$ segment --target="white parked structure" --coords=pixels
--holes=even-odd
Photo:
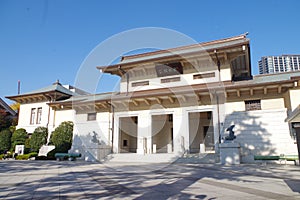
[[[225,131],[228,126],[235,125],[236,142],[240,144],[241,162],[254,162],[253,155],[298,155],[294,131],[286,120],[290,112],[298,106],[300,95],[300,72],[251,76],[249,39],[244,35],[193,45],[123,57],[120,63],[108,66],[97,67],[101,72],[121,76],[120,92],[89,95],[77,95],[58,84],[54,85],[59,88],[45,94],[45,88],[40,94],[36,92],[15,96],[9,98],[21,103],[19,124],[18,128],[23,127],[29,132],[38,125],[46,126],[52,131],[60,122],[71,120],[75,122],[72,151],[81,152],[86,160],[100,160],[109,153],[121,154],[125,152],[144,155],[149,154],[161,155],[166,154],[177,156],[184,154],[201,153],[219,153],[219,144],[228,133]],[[39,119],[39,108],[43,109],[41,119]]]

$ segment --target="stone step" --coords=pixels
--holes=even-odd
[[[181,157],[176,160],[176,163],[193,163],[210,164],[219,163],[219,155],[214,153],[202,153],[198,154],[187,154]]]
[[[145,154],[127,153],[121,153],[117,154],[111,154],[106,157],[107,162],[115,162],[134,163],[169,163],[174,161],[178,157],[174,154],[169,154],[165,153],[157,154]]]
[[[143,155],[134,153],[122,153],[118,154],[109,154],[105,160],[106,163],[159,163],[170,163],[174,162],[179,163],[209,163],[207,164],[215,163],[219,162],[219,157],[217,154],[213,153],[190,154],[189,154],[181,156],[174,154],[161,153],[159,154],[147,154]]]

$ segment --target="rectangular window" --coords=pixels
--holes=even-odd
[[[193,79],[197,79],[210,78],[215,77],[215,73],[213,72],[210,73],[198,74],[193,75]]]
[[[95,121],[96,119],[96,113],[88,113],[87,116],[87,121]]]
[[[37,110],[37,119],[36,123],[39,124],[41,123],[42,109],[40,106]]]
[[[247,100],[249,101],[245,101],[245,107],[246,111],[257,110],[261,110],[261,100]]]
[[[30,123],[30,124],[34,124],[35,120],[36,110],[36,108],[32,108],[31,110]]]
[[[180,77],[175,77],[171,78],[161,79],[161,83],[165,83],[176,82],[180,81]]]
[[[143,81],[141,82],[134,82],[132,83],[132,87],[143,86],[149,85],[149,81]]]

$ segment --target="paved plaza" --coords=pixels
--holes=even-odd
[[[63,161],[59,162],[55,161],[0,161],[0,199],[116,199],[231,199],[282,199],[300,199],[300,167],[291,165],[249,165],[227,166],[204,164],[150,164],[136,163],[132,164],[112,163],[107,164],[78,161]]]

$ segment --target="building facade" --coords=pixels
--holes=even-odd
[[[69,85],[62,85],[57,81],[51,85],[37,90],[13,96],[6,97],[19,103],[20,103],[19,116],[18,124],[16,128],[22,128],[26,129],[27,133],[32,134],[37,127],[47,127],[50,134],[61,122],[66,121],[72,121],[73,117],[73,110],[64,111],[57,114],[48,104],[52,102],[62,101],[60,100],[68,99],[73,96],[80,95],[84,95],[88,93],[73,87]]]
[[[81,152],[85,160],[100,160],[109,153],[131,153],[144,155],[149,154],[169,154],[175,157],[183,154],[204,153],[219,153],[219,145],[229,133],[225,130],[232,125],[235,125],[236,142],[241,144],[241,162],[254,162],[254,155],[268,155],[281,154],[292,155],[297,154],[297,148],[295,135],[291,126],[286,120],[289,115],[299,104],[300,90],[300,72],[252,76],[250,62],[250,41],[244,34],[234,37],[193,45],[122,57],[120,63],[112,65],[96,67],[102,72],[120,76],[120,92],[84,95],[62,94],[61,98],[51,101],[44,99],[45,104],[50,111],[50,119],[52,111],[54,121],[60,119],[65,121],[72,120],[75,126],[72,148],[70,151]],[[23,106],[20,111],[28,114],[24,118],[32,119],[29,115],[30,111],[41,98],[34,93],[26,95],[28,100],[18,100],[30,109],[26,112]],[[28,128],[29,120],[21,122],[18,127]],[[17,101],[17,96],[9,98]],[[29,95],[37,97],[29,99]],[[53,128],[59,124],[55,123]]]
[[[300,55],[282,55],[280,56],[266,56],[262,57],[260,61],[258,62],[259,66],[259,73],[262,74],[271,74],[276,73],[293,71],[300,70]]]

